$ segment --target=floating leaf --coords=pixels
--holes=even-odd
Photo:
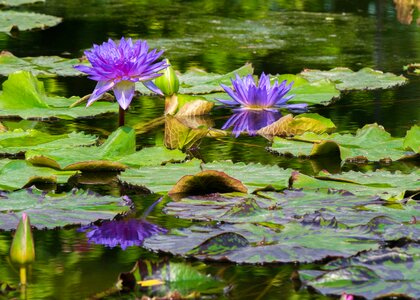
[[[152,166],[163,165],[169,163],[175,163],[184,161],[186,158],[185,154],[179,150],[171,150],[161,146],[156,146],[154,147],[148,147],[129,155],[122,158],[118,159],[118,162],[122,163],[130,167],[137,167]]]
[[[270,151],[281,154],[291,154],[295,156],[315,156],[337,154],[344,161],[364,162],[366,161],[395,160],[406,158],[409,156],[404,149],[402,138],[394,138],[380,126],[376,124],[369,124],[357,130],[356,135],[335,133],[330,135],[327,134],[319,135],[312,133],[306,133],[302,135],[287,139],[276,137],[272,145],[269,149]]]
[[[319,228],[311,226],[306,226],[295,222],[286,224],[280,231],[259,225],[251,224],[224,224],[213,227],[206,227],[194,226],[188,229],[171,230],[167,235],[154,236],[145,240],[144,247],[155,251],[159,250],[179,255],[193,256],[200,259],[228,261],[239,263],[263,263],[310,262],[319,261],[327,257],[348,257],[362,250],[378,249],[380,239],[371,233],[367,233],[362,237],[357,229],[336,229],[328,227]],[[226,242],[224,237],[230,237],[234,234],[237,241],[233,243],[233,247],[225,247]],[[216,252],[199,251],[200,247],[205,246],[211,241],[211,249],[216,249]],[[247,240],[239,238],[245,236]]]
[[[85,62],[80,59],[71,59],[55,56],[26,57],[22,58],[16,57],[11,53],[3,50],[0,54],[0,75],[6,76],[19,70],[24,71],[30,71],[33,75],[60,76],[77,76],[83,74],[72,66],[81,64]]]
[[[350,258],[336,260],[326,265],[323,272],[299,271],[301,277],[306,285],[310,286],[322,294],[339,296],[344,290],[350,294],[367,298],[367,299],[380,298],[388,296],[409,298],[416,299],[420,298],[419,279],[417,270],[420,268],[420,247],[416,244],[410,244],[408,247],[409,251],[400,248],[386,249],[364,252]]]
[[[404,76],[397,76],[391,73],[386,73],[368,68],[364,68],[356,72],[353,71],[347,68],[335,68],[328,71],[312,70],[305,70],[299,74],[311,82],[323,79],[328,79],[335,83],[337,88],[342,91],[345,90],[362,90],[385,89],[406,84],[408,81]]]
[[[411,150],[417,153],[420,153],[420,126],[416,125],[414,125],[409,131],[408,129],[406,136],[404,140],[404,149]]]
[[[409,64],[403,67],[404,70],[407,71],[408,74],[415,75],[420,75],[420,63],[412,63],[414,64]]]
[[[0,153],[11,154],[17,154],[36,149],[40,151],[65,148],[71,148],[81,146],[90,146],[96,143],[96,137],[74,132],[67,134],[57,135],[53,135],[32,129],[25,131],[17,128],[16,130],[0,133]]]
[[[123,198],[117,198],[109,196],[101,196],[88,192],[79,190],[75,190],[67,194],[45,194],[44,192],[34,189],[22,190],[8,194],[2,194],[2,202],[0,218],[0,228],[4,230],[9,230],[15,228],[19,220],[19,215],[24,212],[31,218],[31,224],[38,229],[60,227],[68,225],[79,224],[86,225],[100,219],[113,219],[115,215],[127,212],[130,208],[131,202]]]
[[[168,193],[169,194],[182,194],[195,195],[215,193],[222,193],[233,192],[235,191],[245,193],[247,192],[247,188],[238,180],[229,176],[222,172],[211,170],[207,170],[198,173],[194,175],[186,175],[182,177]]]
[[[335,99],[339,98],[340,92],[336,87],[334,83],[329,80],[325,79],[321,79],[316,81],[309,81],[300,75],[285,74],[283,75],[277,75],[272,78],[277,79],[279,83],[285,80],[289,82],[293,82],[293,86],[289,93],[291,95],[296,95],[288,101],[289,104],[298,103],[306,103],[309,105],[328,105]]]
[[[9,6],[18,6],[24,4],[30,4],[40,2],[45,2],[45,0],[1,0],[0,5]]]
[[[60,171],[49,168],[41,167],[36,167],[25,161],[21,160],[10,160],[4,159],[1,160],[0,179],[0,189],[10,191],[16,190],[32,184],[36,182],[61,183],[66,183],[71,176],[76,173],[73,171]]]
[[[62,19],[57,17],[41,14],[29,12],[3,11],[0,11],[0,32],[8,33],[14,30],[18,30],[23,31],[37,29],[43,29],[54,26],[60,23]]]
[[[258,130],[257,133],[263,136],[269,137],[274,136],[285,136],[298,135],[302,134],[306,132],[312,132],[320,134],[333,131],[336,127],[332,121],[315,113],[304,113],[306,114],[301,114],[294,117],[290,114],[285,116],[273,123],[269,125]]]
[[[78,107],[68,108],[78,98],[72,98],[68,99],[61,97],[52,97],[45,94],[43,83],[39,81],[30,73],[26,71],[20,71],[10,74],[8,79],[3,84],[3,91],[0,95],[0,116],[17,116],[25,119],[32,118],[42,118],[42,119],[54,117],[59,118],[76,118],[85,117],[112,112],[118,112],[118,104],[114,104],[105,102],[97,102],[88,109],[85,107]]]
[[[400,172],[393,173],[385,171],[380,171],[363,173],[351,171],[338,175],[323,174],[314,178],[297,172],[292,175],[291,185],[295,188],[302,188],[306,190],[340,190],[349,192],[355,195],[366,196],[375,196],[380,197],[386,200],[402,200],[406,191],[414,191],[416,192],[420,190],[420,171],[418,170],[410,174],[404,174]]]

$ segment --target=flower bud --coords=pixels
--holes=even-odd
[[[162,91],[165,96],[172,96],[172,95],[177,93],[179,89],[179,80],[174,70],[167,59],[166,60],[166,64],[170,65],[165,69],[160,72],[160,73],[164,74],[155,79],[155,85]]]
[[[35,258],[35,251],[34,242],[31,230],[30,220],[26,213],[23,213],[16,230],[12,243],[10,250],[10,257],[13,262],[22,265],[28,264],[33,262]]]

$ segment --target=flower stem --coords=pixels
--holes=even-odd
[[[123,107],[119,106],[119,125],[120,127],[125,125],[125,110],[121,108]]]
[[[22,286],[25,285],[26,285],[27,281],[26,270],[26,266],[21,266],[20,269],[20,282]]]

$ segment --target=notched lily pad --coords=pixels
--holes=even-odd
[[[382,161],[397,160],[412,157],[416,155],[403,149],[418,142],[410,140],[405,147],[403,138],[394,138],[380,126],[376,124],[367,124],[362,129],[358,129],[355,135],[334,133],[330,135],[326,134],[319,135],[312,133],[307,133],[287,139],[278,137],[274,138],[272,146],[268,148],[271,151],[280,154],[290,154],[300,157],[307,157],[336,154],[344,161],[353,162]]]
[[[117,198],[109,196],[101,196],[93,193],[80,190],[74,190],[67,194],[55,194],[45,193],[36,189],[30,189],[9,193],[3,193],[0,218],[0,229],[6,230],[15,229],[19,221],[19,217],[24,211],[31,219],[31,225],[39,229],[59,227],[78,224],[86,225],[100,219],[112,219],[118,214],[122,214],[128,212],[132,203],[128,198]]]
[[[238,179],[233,178],[222,172],[211,170],[207,170],[198,173],[194,175],[186,175],[182,177],[168,193],[169,195],[173,194],[196,195],[202,195],[214,193],[220,193],[239,192],[246,193],[247,189]]]
[[[57,17],[43,14],[28,12],[22,12],[12,11],[0,11],[0,32],[8,33],[12,31],[23,31],[37,29],[45,29],[56,25],[61,23],[62,19]]]
[[[79,106],[70,108],[68,107],[77,100],[77,96],[69,99],[55,96],[47,96],[45,92],[43,83],[40,81],[29,72],[25,71],[19,71],[9,75],[8,79],[3,84],[3,90],[0,94],[0,116],[9,117],[20,117],[24,119],[33,119],[60,118],[69,119],[86,117],[90,117],[95,115],[118,111],[118,104],[103,102],[96,102],[89,108]]]
[[[299,74],[311,82],[323,79],[328,79],[335,83],[337,88],[342,91],[345,90],[362,90],[385,89],[406,84],[409,81],[404,77],[395,75],[391,73],[386,73],[368,68],[364,68],[356,72],[355,72],[350,69],[340,67],[342,68],[335,68],[328,71],[312,70],[305,70]]]

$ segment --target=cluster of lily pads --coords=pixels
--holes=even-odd
[[[330,105],[339,100],[342,91],[395,87],[407,83],[407,78],[366,68],[355,72],[343,67],[328,71],[306,70],[296,75],[262,75],[258,85],[254,80],[252,66],[248,64],[225,75],[207,73],[201,70],[193,70],[177,75],[168,61],[156,62],[161,53],[154,50],[148,52],[147,44],[126,39],[117,44],[109,41],[86,52],[88,59],[73,60],[56,57],[33,57],[19,58],[8,52],[0,54],[0,74],[8,77],[0,94],[0,116],[27,119],[71,119],[90,118],[107,113],[122,113],[138,95],[158,92],[162,96],[153,96],[154,101],[165,101],[164,117],[158,118],[165,124],[164,145],[136,150],[136,133],[144,129],[119,126],[103,143],[97,137],[80,132],[53,135],[35,130],[6,129],[0,135],[0,152],[8,158],[0,160],[0,185],[4,202],[1,208],[0,228],[6,230],[16,228],[18,214],[27,213],[36,228],[52,228],[73,224],[87,225],[94,221],[112,219],[115,215],[130,212],[133,204],[125,197],[100,196],[84,191],[75,191],[71,194],[44,193],[34,188],[22,189],[38,182],[65,183],[79,172],[118,171],[121,184],[139,187],[174,200],[166,205],[164,213],[200,222],[188,228],[165,231],[152,226],[153,236],[147,235],[143,245],[148,249],[207,260],[243,263],[294,263],[329,262],[321,270],[301,273],[300,279],[324,294],[340,294],[344,291],[369,298],[392,293],[415,298],[420,296],[412,270],[418,269],[420,250],[418,246],[419,227],[416,219],[419,209],[420,173],[416,168],[410,173],[380,171],[363,173],[351,172],[335,175],[323,172],[311,177],[294,170],[258,164],[235,163],[224,161],[205,163],[186,154],[186,150],[194,146],[204,137],[212,138],[230,134],[201,121],[200,116],[211,114],[214,106],[236,103],[243,109],[222,128],[234,127],[233,134],[238,137],[242,131],[267,137],[267,153],[305,157],[336,156],[344,164],[348,162],[373,162],[418,159],[420,148],[420,126],[413,126],[402,139],[393,137],[378,124],[369,124],[352,134],[333,133],[335,126],[331,120],[314,113],[281,116],[276,106],[313,107],[319,105]],[[70,98],[48,95],[37,76],[82,76],[81,70],[98,82],[91,96]],[[110,102],[108,92],[112,89],[119,104]],[[96,226],[88,232],[92,238],[100,228]],[[137,60],[124,61],[126,56],[141,57]],[[260,102],[243,103],[254,96]],[[90,106],[87,110],[82,104],[86,99]]]

